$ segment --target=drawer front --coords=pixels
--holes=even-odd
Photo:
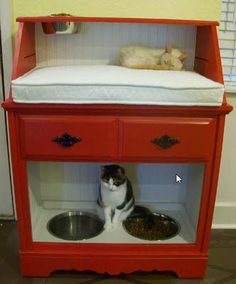
[[[170,117],[165,117],[161,118],[124,118],[121,123],[123,136],[122,155],[125,157],[136,157],[149,158],[149,159],[161,157],[171,158],[175,157],[179,158],[192,157],[196,157],[200,158],[205,157],[210,157],[214,148],[214,142],[216,122],[213,118],[192,118]]]
[[[100,157],[110,157],[115,155],[117,139],[116,134],[116,123],[115,119],[106,117],[107,118],[69,116],[20,116],[19,121],[20,125],[21,149],[22,156],[37,156],[60,157],[82,157],[93,158]]]

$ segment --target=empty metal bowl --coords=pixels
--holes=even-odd
[[[99,217],[94,214],[89,213],[80,211],[70,211],[57,215],[48,221],[47,228],[52,235],[65,240],[79,240],[88,239],[96,236],[100,234],[103,230],[104,223]]]
[[[153,241],[170,239],[178,234],[180,230],[180,225],[173,219],[165,214],[155,213],[146,214],[142,215],[132,216],[132,212],[131,215],[123,222],[123,226],[127,232],[131,235],[140,239]]]

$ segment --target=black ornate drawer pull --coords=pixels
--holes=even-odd
[[[159,138],[156,138],[150,142],[154,143],[154,144],[159,146],[163,149],[167,149],[170,148],[174,145],[180,142],[175,138],[171,137],[167,135],[164,135]]]
[[[70,147],[74,145],[76,143],[80,142],[81,140],[82,139],[74,136],[69,135],[71,134],[66,133],[61,136],[57,136],[57,137],[53,139],[53,141],[65,147]]]

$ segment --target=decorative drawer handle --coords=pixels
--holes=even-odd
[[[63,146],[64,147],[70,147],[74,145],[76,143],[80,142],[81,140],[82,139],[74,136],[69,135],[71,134],[66,133],[61,136],[57,136],[57,137],[53,139],[53,141]]]
[[[178,143],[181,143],[175,138],[171,137],[167,135],[164,135],[151,141],[153,143],[156,145],[160,146],[162,149],[166,149],[170,148],[174,145]]]

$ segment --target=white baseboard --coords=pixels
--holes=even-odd
[[[216,202],[215,210],[214,213],[213,224],[212,228],[217,229],[236,229],[236,203],[234,202]]]
[[[11,215],[4,215],[0,214],[0,222],[1,220],[5,221],[6,219],[6,221],[11,220],[15,220],[15,217]]]

